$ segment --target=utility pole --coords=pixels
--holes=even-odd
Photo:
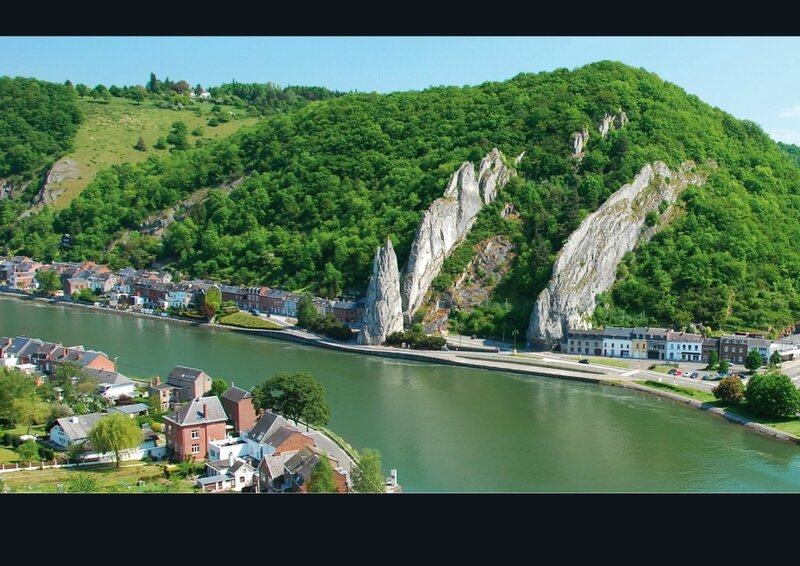
[[[514,346],[513,353],[515,356],[517,352],[516,345],[516,338],[519,332],[519,330],[515,328],[512,332],[512,334],[514,337]]]

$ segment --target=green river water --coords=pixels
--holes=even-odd
[[[324,384],[331,409],[330,427],[357,449],[369,447],[380,450],[385,472],[394,467],[406,492],[800,492],[800,447],[758,434],[698,410],[660,398],[612,387],[343,353],[283,341],[85,309],[0,297],[0,336],[24,335],[103,351],[118,359],[118,371],[133,377],[165,376],[176,363],[199,368],[246,389],[277,371],[307,371]]]

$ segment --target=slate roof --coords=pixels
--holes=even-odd
[[[270,411],[265,411],[264,414],[250,431],[246,433],[247,437],[258,443],[264,443],[266,438],[275,431],[281,427],[282,427],[289,423],[282,417]]]
[[[178,365],[171,371],[167,378],[168,382],[170,379],[181,380],[189,379],[195,381],[205,372],[202,370]]]
[[[243,401],[241,400],[252,398],[252,396],[250,392],[242,389],[235,386],[230,386],[222,395],[222,397],[229,400],[237,403]]]
[[[324,454],[319,449],[309,446],[305,446],[285,462],[285,469],[289,471],[291,475],[300,475],[304,480],[309,478],[311,472]]]
[[[178,389],[178,388],[170,384],[164,383],[159,383],[161,384],[154,385],[150,385],[150,389],[151,388],[158,390],[163,390]]]
[[[603,332],[603,337],[618,338],[629,339],[633,329],[629,327],[607,327]]]
[[[88,377],[99,384],[122,385],[133,384],[132,380],[123,375],[118,372],[103,370],[92,368],[84,368],[84,371]]]
[[[194,399],[178,408],[177,410],[165,417],[166,418],[182,426],[194,424],[201,424],[209,422],[226,421],[227,417],[219,400],[215,395],[211,397],[203,397],[198,399]],[[203,418],[203,406],[207,405],[207,418]]]
[[[76,417],[65,417],[57,419],[56,423],[60,425],[68,439],[73,442],[78,440],[88,438],[89,430],[104,416],[99,413],[90,413],[85,415],[81,415]],[[77,423],[73,422],[73,418],[77,420]]]
[[[135,414],[149,409],[148,405],[141,403],[134,403],[136,404],[117,406],[113,407],[114,410],[125,414]]]
[[[268,436],[266,436],[264,441],[262,442],[276,448],[279,446],[294,434],[296,432],[285,426],[283,426],[273,432]]]

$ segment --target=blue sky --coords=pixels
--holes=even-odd
[[[339,90],[378,91],[417,90],[436,85],[474,85],[490,80],[504,80],[522,72],[548,71],[560,67],[573,68],[602,59],[615,60],[648,70],[740,118],[754,120],[777,140],[800,144],[800,38],[718,37],[635,38],[631,37],[237,37],[1,37],[0,42],[0,75],[33,77],[59,82],[67,79],[88,84],[144,84],[152,70],[158,76],[211,86],[230,81],[317,85]]]

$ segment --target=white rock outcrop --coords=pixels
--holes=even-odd
[[[694,163],[686,162],[676,171],[671,171],[663,162],[657,161],[643,167],[631,183],[625,185],[614,193],[571,234],[556,260],[549,284],[539,295],[530,318],[527,336],[530,343],[540,347],[548,347],[561,340],[568,328],[591,328],[589,319],[596,307],[595,296],[611,288],[615,280],[618,266],[623,256],[641,241],[646,241],[660,228],[661,222],[653,227],[645,227],[645,218],[648,212],[657,211],[662,200],[672,204],[683,189],[690,184],[701,185],[706,179],[693,173]]]
[[[411,318],[422,303],[433,279],[438,275],[445,260],[455,247],[465,239],[483,205],[491,202],[496,198],[497,192],[517,172],[503,165],[500,151],[495,148],[481,161],[477,180],[474,164],[466,161],[453,175],[442,197],[433,202],[424,214],[413,241],[402,285],[403,311],[406,323],[410,323]]]
[[[588,129],[585,125],[581,132],[575,132],[573,135],[573,156],[579,159],[583,157],[583,151],[589,139],[589,133]]]
[[[598,127],[598,130],[602,138],[606,137],[611,129],[618,129],[623,127],[629,123],[629,120],[626,113],[620,107],[619,113],[615,115],[605,113],[603,118]]]
[[[388,335],[403,330],[403,322],[402,303],[400,291],[400,281],[397,258],[390,239],[387,237],[386,244],[376,249],[373,265],[373,271],[367,291],[367,299],[362,330],[358,339],[360,344],[369,345],[379,345],[383,343]]]

